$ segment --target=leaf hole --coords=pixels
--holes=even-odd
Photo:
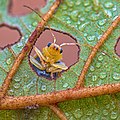
[[[12,45],[19,41],[22,36],[22,34],[21,34],[19,29],[17,27],[13,27],[6,24],[1,24],[0,27],[0,47],[1,49],[7,46]]]
[[[79,59],[80,47],[76,45],[72,46],[74,45],[70,45],[68,46],[62,46],[63,52],[62,54],[63,56],[61,61],[65,63],[65,64],[68,68],[68,69],[72,66],[79,61]],[[41,52],[43,50],[41,49],[47,46],[49,42],[53,43],[53,37],[50,32],[51,31],[46,29],[41,35],[38,39],[35,45]],[[77,41],[76,39],[67,33],[62,33],[64,32],[52,30],[53,35],[54,34],[57,41],[56,42],[57,45],[59,45],[63,43],[76,43]],[[30,62],[30,64],[32,68],[38,75],[38,76],[42,76],[49,79],[51,78],[50,73],[46,73],[46,71],[44,71],[44,72],[40,74],[40,71],[42,70],[36,69]],[[32,56],[36,55],[35,54],[35,50],[34,52],[33,48],[30,54]],[[55,74],[55,76],[54,74],[55,79],[59,76]],[[38,61],[41,59],[37,58]]]
[[[119,37],[115,46],[115,50],[116,56],[117,54],[120,58],[120,37]]]
[[[38,9],[44,7],[46,4],[46,0],[10,0],[8,7],[8,11],[10,15],[17,16],[25,15],[31,12],[33,12],[28,9],[22,6],[26,5],[34,9]]]

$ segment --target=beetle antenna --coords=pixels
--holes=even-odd
[[[42,20],[46,22],[44,19],[37,11],[26,5],[23,5],[23,7],[25,7],[31,10],[37,14]],[[56,43],[56,39],[54,34],[53,34],[51,29],[49,25],[47,23],[48,29],[49,27],[50,32],[54,39],[54,43]]]
[[[66,46],[71,45],[76,45],[80,46],[79,43],[63,43],[59,46],[63,47],[62,46],[68,45]]]

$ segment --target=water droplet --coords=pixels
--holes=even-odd
[[[98,23],[99,26],[103,26],[106,22],[106,19],[102,19],[104,20],[99,20]]]
[[[66,1],[67,6],[70,7],[74,6],[74,2],[72,1]]]
[[[92,112],[94,111],[90,110],[88,111],[87,111],[86,115],[90,116],[94,113]]]
[[[101,63],[99,62],[97,62],[96,65],[97,68],[100,68],[101,67]]]
[[[69,117],[69,113],[67,112],[65,112],[65,114],[68,118]]]
[[[89,18],[94,21],[98,20],[99,18],[99,14],[93,14],[95,13],[91,14],[91,16]]]
[[[90,24],[87,22],[79,26],[79,30],[81,31],[85,31],[84,30],[87,24]]]
[[[94,107],[94,112],[97,113],[99,113],[99,109],[95,108]]]
[[[87,35],[87,33],[84,33],[84,37],[88,36]]]
[[[103,55],[99,55],[98,58],[99,61],[102,61],[103,59]]]
[[[46,85],[42,85],[41,88],[42,91],[45,91],[47,89]]]
[[[8,94],[11,96],[14,95],[14,91],[11,89],[12,90],[8,90]]]
[[[22,41],[21,43],[20,41],[17,45],[17,47],[22,47],[23,45]]]
[[[97,76],[95,75],[93,76],[92,77],[92,81],[96,81],[97,80]]]
[[[95,36],[88,36],[87,39],[89,42],[94,41],[95,40]]]
[[[94,66],[90,66],[90,71],[94,71],[95,70]]]
[[[62,4],[62,9],[65,10],[67,10],[67,6],[64,4],[63,6]]]
[[[100,78],[103,79],[106,77],[106,72],[101,72],[100,74]]]
[[[69,20],[67,20],[67,24],[71,24],[71,21]]]
[[[103,115],[106,115],[104,116],[108,115],[109,111],[108,113],[108,110],[103,110]]]
[[[14,86],[15,90],[16,89],[20,88],[20,84],[19,83],[15,83]]]
[[[90,5],[90,1],[84,1],[84,5],[85,7]]]
[[[104,4],[106,8],[111,8],[115,5],[111,2],[107,2]]]
[[[64,88],[68,87],[68,83],[66,83],[63,85],[63,89]]]
[[[85,19],[86,18],[82,17],[79,19],[81,22],[85,21]]]
[[[87,12],[91,11],[92,7],[91,6],[87,6],[89,7],[86,7],[85,11]]]
[[[6,61],[6,62],[9,66],[12,62],[11,58],[8,58]]]
[[[113,79],[118,80],[120,80],[120,74],[115,72],[114,74],[113,72]]]
[[[36,21],[32,23],[32,26],[36,27],[38,23]]]
[[[109,109],[111,105],[109,104],[107,104],[106,107],[106,109]]]
[[[19,82],[20,80],[20,78],[19,77],[15,77],[14,80],[15,82]]]
[[[104,10],[108,17],[112,17],[112,12],[109,10]]]
[[[78,16],[79,12],[78,11],[74,11],[70,13],[72,14],[70,16],[73,21],[77,21],[78,20]]]
[[[117,9],[115,5],[114,8],[111,9],[114,11],[118,10]]]
[[[82,110],[78,109],[73,112],[73,113],[76,118],[81,118],[81,117],[83,114]]]
[[[80,5],[81,3],[81,1],[79,1],[75,2],[76,5]]]
[[[91,77],[92,75],[93,74],[89,72],[88,75],[88,77]]]
[[[117,113],[116,112],[112,112],[111,115],[111,119],[113,120],[117,118]]]

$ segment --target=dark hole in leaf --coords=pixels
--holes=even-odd
[[[26,5],[34,9],[39,9],[45,6],[46,2],[45,0],[10,0],[8,8],[8,12],[12,15],[15,16],[19,16],[27,14],[31,12],[30,10],[22,6]]]
[[[17,42],[18,42],[22,35],[17,27],[13,27],[5,24],[1,24],[0,27],[0,47],[3,48],[9,45],[11,45]]]
[[[73,65],[78,62],[79,58],[80,47],[79,47],[76,45],[72,46],[74,45],[70,45],[68,46],[64,46],[62,47],[63,51],[62,56],[63,54],[63,57],[61,61],[65,63],[66,66],[70,68]],[[41,52],[43,50],[41,49],[48,45],[49,42],[53,43],[53,39],[54,39],[50,32],[50,30],[45,30],[41,35],[39,39],[37,41],[35,45]],[[56,31],[52,30],[52,32],[55,36],[56,40],[57,38],[56,44],[61,45],[59,44],[66,43],[75,43],[77,42],[75,38],[74,38],[70,35],[69,34],[58,31]],[[42,76],[46,78],[51,79],[50,74],[50,73],[45,72],[47,71],[42,71],[40,70],[30,63],[30,64],[35,72],[36,72],[38,76]],[[55,73],[54,75],[54,79],[55,79],[60,76],[59,74]],[[35,54],[35,52],[33,49],[30,54],[32,56],[36,55]],[[40,60],[37,56],[36,60],[37,58],[37,61],[41,61]],[[64,72],[63,70],[62,72]]]
[[[120,37],[119,37],[115,46],[115,52],[120,58]]]

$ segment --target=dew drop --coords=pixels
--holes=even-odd
[[[72,14],[70,16],[73,21],[77,21],[78,19],[78,14],[79,12],[78,11],[74,11],[70,13]]]
[[[68,119],[71,120],[76,120],[76,118],[72,116]]]
[[[111,2],[107,2],[104,4],[106,8],[111,8],[115,5]]]
[[[63,85],[63,89],[64,88],[68,87],[68,83],[66,83]]]
[[[103,79],[106,77],[106,72],[101,72],[100,74],[100,78]]]
[[[112,17],[112,12],[109,10],[105,10],[105,13],[110,17]]]
[[[74,6],[74,2],[72,1],[66,1],[67,6],[70,7]]]
[[[87,6],[89,7],[86,7],[85,11],[87,12],[91,11],[91,6]]]
[[[97,80],[97,76],[95,75],[93,76],[92,77],[92,81],[96,81]]]
[[[67,24],[71,24],[71,21],[69,20],[67,20]]]
[[[11,89],[12,90],[8,90],[8,94],[11,96],[14,95],[14,91]]]
[[[101,63],[99,62],[97,62],[96,65],[97,68],[100,68],[101,67]]]
[[[114,74],[113,72],[113,79],[118,80],[120,80],[120,74],[115,72]]]
[[[90,5],[90,1],[84,1],[84,5],[85,7]]]
[[[46,91],[47,88],[46,85],[42,85],[41,88],[42,91]]]
[[[19,82],[20,80],[20,78],[19,77],[15,77],[14,80],[15,82]]]
[[[95,108],[94,107],[94,112],[97,113],[99,113],[99,109]]]
[[[88,36],[87,35],[87,33],[84,33],[84,37]]]
[[[87,23],[89,22],[85,23],[79,26],[79,30],[82,31],[84,31],[86,25],[90,23]]]
[[[99,55],[98,58],[99,61],[102,61],[103,59],[103,55]]]
[[[20,88],[20,84],[19,83],[15,83],[14,86],[15,89],[19,89]]]
[[[21,43],[20,41],[17,45],[18,48],[22,47],[23,45],[22,41]]]
[[[111,115],[111,119],[114,120],[117,118],[117,113],[116,112],[112,112]]]
[[[108,115],[109,111],[108,113],[108,110],[103,110],[103,115],[106,115],[104,116]]]
[[[89,72],[88,75],[88,77],[91,77],[92,75],[93,74]]]
[[[62,9],[65,10],[67,10],[67,6],[66,5],[62,5]]]
[[[95,40],[95,36],[88,36],[87,39],[89,42],[94,41]]]
[[[110,108],[110,104],[107,104],[106,107],[106,109],[109,109]]]
[[[95,70],[94,66],[90,66],[90,71],[94,71]]]
[[[32,26],[36,27],[38,23],[36,21],[32,23]]]
[[[78,109],[73,112],[75,113],[73,113],[76,118],[81,118],[82,114],[83,116],[82,110]]]
[[[99,18],[99,14],[91,14],[91,16],[89,18],[94,21],[98,20]]]
[[[77,6],[81,4],[81,0],[80,2],[79,0],[75,3]]]
[[[6,62],[9,66],[12,62],[11,58],[8,58],[6,61]]]
[[[119,58],[115,57],[115,59],[114,57],[115,61],[119,62]]]
[[[82,17],[80,19],[81,22],[85,21],[85,19],[86,18]]]
[[[114,11],[118,10],[117,9],[116,6],[113,8],[111,9]]]
[[[106,22],[106,19],[102,19],[104,20],[99,20],[98,23],[99,26],[103,26]]]
[[[65,112],[65,114],[68,118],[69,117],[69,113],[67,112]]]
[[[93,113],[93,111],[91,110],[89,111],[87,111],[86,115],[91,116]]]

